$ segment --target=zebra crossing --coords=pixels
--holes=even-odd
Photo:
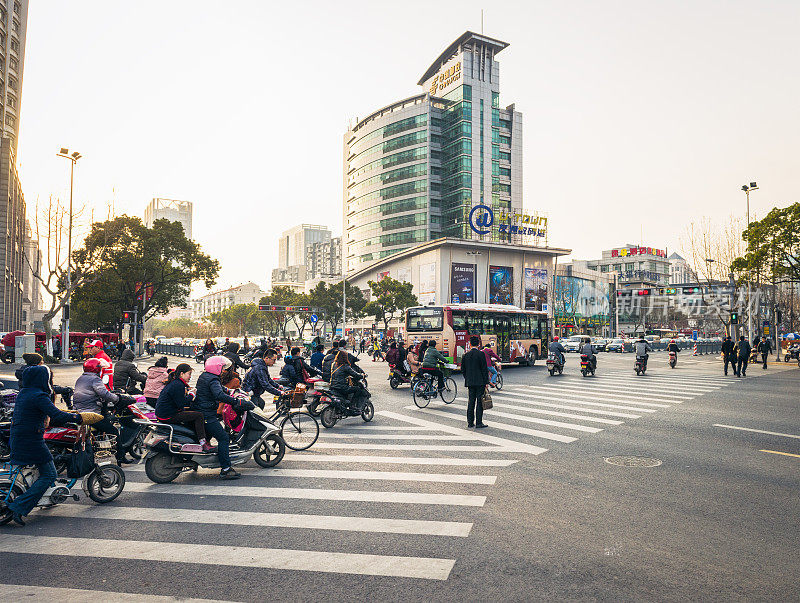
[[[477,515],[491,500],[491,492],[503,478],[501,471],[521,462],[529,462],[554,447],[568,445],[670,409],[730,385],[733,380],[696,373],[652,375],[639,379],[621,371],[597,374],[594,378],[566,375],[529,384],[509,384],[501,391],[492,393],[495,406],[484,415],[490,429],[466,429],[466,398],[460,394],[451,405],[433,402],[423,410],[411,404],[378,411],[373,422],[344,421],[331,430],[322,430],[319,440],[308,452],[289,452],[278,467],[264,470],[248,463],[242,469],[245,478],[235,483],[220,483],[212,471],[184,474],[171,484],[154,484],[146,478],[143,465],[126,466],[127,486],[118,500],[107,506],[73,502],[34,512],[30,529],[4,529],[0,550],[7,562],[22,552],[45,567],[49,557],[72,557],[75,569],[89,561],[99,570],[112,561],[145,560],[167,572],[172,564],[197,564],[211,568],[234,566],[269,571],[321,572],[331,574],[436,581],[448,580],[459,558],[459,542],[471,537]],[[221,541],[199,544],[193,534],[198,526],[231,532],[238,544]],[[121,524],[134,531],[135,537],[118,535]],[[198,596],[198,591],[189,589],[185,596]],[[39,586],[49,587],[43,576]]]

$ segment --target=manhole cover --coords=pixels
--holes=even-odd
[[[632,456],[613,456],[604,458],[605,462],[614,465],[628,467],[656,467],[662,464],[661,460],[655,458]]]

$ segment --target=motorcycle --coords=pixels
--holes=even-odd
[[[645,374],[646,368],[646,360],[644,356],[637,356],[635,362],[634,369],[637,376]]]
[[[784,360],[787,364],[791,359],[798,359],[800,362],[800,349],[795,349],[789,348],[787,352],[784,356]]]
[[[546,365],[549,372],[552,377],[556,371],[560,374],[559,375],[563,373],[564,363],[562,359],[559,354],[554,353],[550,353],[546,361]]]
[[[581,357],[581,374],[585,377],[589,374],[594,376],[596,368],[595,364],[593,363],[588,355],[582,354]]]
[[[395,364],[389,364],[389,376],[388,378],[389,384],[392,389],[397,389],[401,384],[409,383],[412,388],[416,379],[416,376],[412,374],[405,374],[398,369]]]
[[[372,420],[374,416],[374,406],[371,400],[367,400],[361,409],[356,408],[351,402],[334,393],[329,391],[327,395],[322,397],[321,401],[326,403],[320,414],[320,421],[325,428],[330,429],[341,419],[349,417],[361,416],[363,422],[368,422]],[[366,385],[364,381],[364,387],[366,390]]]
[[[677,352],[673,351],[669,351],[669,366],[674,369],[677,363]]]
[[[201,468],[220,468],[219,460],[216,452],[203,452],[194,430],[186,426],[148,421],[144,424],[147,430],[143,445],[148,451],[145,458],[145,473],[150,480],[156,483],[168,483],[177,478],[180,473]],[[243,464],[252,456],[256,463],[265,468],[273,467],[281,461],[285,453],[285,443],[280,434],[280,428],[269,422],[262,410],[254,408],[244,411],[242,418],[243,426],[238,435],[231,440],[230,455],[232,465]]]

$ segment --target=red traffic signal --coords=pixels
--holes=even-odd
[[[651,294],[651,290],[649,289],[640,289],[637,291],[637,295],[640,296],[647,296]]]

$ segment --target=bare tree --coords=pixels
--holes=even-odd
[[[101,246],[80,262],[76,264],[74,250],[85,233],[86,222],[82,219],[87,209],[83,206],[72,212],[73,232],[72,242],[73,250],[73,259],[71,267],[71,283],[67,285],[69,222],[69,209],[58,199],[51,196],[44,208],[40,209],[38,201],[36,205],[33,231],[42,253],[32,258],[25,252],[25,262],[30,267],[33,277],[39,281],[51,299],[50,306],[43,316],[46,332],[50,331],[52,318],[62,309],[74,290],[96,279],[103,266],[106,246]],[[93,211],[89,216],[88,226],[93,223]]]

